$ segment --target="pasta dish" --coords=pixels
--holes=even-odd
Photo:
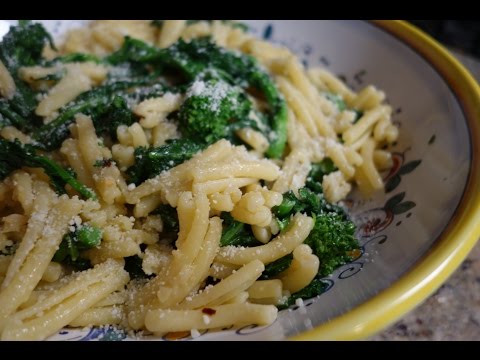
[[[255,38],[244,24],[228,20],[102,20],[69,32],[58,46],[41,24],[20,20],[0,42],[0,335],[2,340],[43,340],[65,327],[111,326],[157,335],[189,331],[194,338],[201,330],[253,324],[268,325],[276,320],[279,311],[321,294],[326,285],[322,279],[359,254],[354,224],[342,203],[355,185],[366,195],[384,189],[380,173],[393,165],[389,146],[397,140],[399,130],[391,123],[392,108],[385,103],[385,93],[371,85],[356,93],[336,76],[323,68],[306,68],[289,49]]]

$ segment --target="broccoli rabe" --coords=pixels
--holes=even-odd
[[[272,278],[273,278],[289,268],[293,259],[293,254],[289,254],[265,266],[265,269],[259,279],[262,280],[268,280]]]
[[[143,41],[126,36],[123,44],[121,48],[104,59],[104,63],[111,65],[120,67],[125,76],[151,76],[160,72],[163,68],[162,50],[149,45],[144,42]]]
[[[124,268],[129,274],[131,279],[147,279],[152,277],[155,275],[148,275],[143,271],[143,267],[142,266],[143,260],[137,255],[136,255],[124,258],[125,262]]]
[[[336,268],[352,260],[351,252],[359,247],[358,242],[354,235],[356,228],[353,222],[334,212],[329,213],[313,214],[315,222],[314,227],[305,242],[319,258],[321,263],[319,273],[322,276],[330,275]]]
[[[128,169],[129,181],[136,184],[139,184],[148,179],[160,174],[160,173],[178,165],[189,159],[204,148],[205,144],[200,144],[188,139],[173,139],[175,140],[170,140],[163,146],[156,148],[150,148],[140,147],[135,149],[135,164]]]
[[[45,67],[49,67],[57,65],[57,64],[76,63],[92,62],[98,64],[102,64],[105,62],[97,56],[91,54],[79,53],[72,53],[70,54],[64,55],[53,58],[55,59],[48,60],[42,59],[39,64]]]
[[[325,158],[322,162],[318,163],[314,163],[312,164],[312,168],[309,174],[308,178],[314,181],[316,181],[321,183],[322,181],[324,176],[329,174],[337,170],[338,170],[331,159],[329,158]]]
[[[250,247],[262,245],[254,236],[252,232],[251,227],[246,224],[234,220],[232,216],[228,213],[222,213],[223,225],[223,229],[222,236],[220,242],[220,246],[239,246]]]
[[[68,127],[74,120],[74,116],[79,113],[92,116],[95,127],[101,131],[105,131],[115,137],[116,127],[122,124],[127,125],[131,125],[134,118],[125,100],[120,98],[129,96],[128,90],[133,88],[151,83],[151,79],[134,79],[127,81],[121,81],[109,83],[80,95],[73,101],[66,105],[61,109],[58,117],[54,120],[40,127],[33,132],[33,137],[39,142],[38,146],[46,150],[52,150],[58,148],[61,144],[69,135],[69,131]]]
[[[291,216],[298,212],[306,213],[314,219],[314,226],[304,243],[310,246],[313,252],[320,259],[320,265],[317,277],[305,288],[287,298],[284,302],[277,306],[281,309],[286,308],[294,304],[297,299],[308,299],[323,293],[327,285],[321,278],[329,275],[337,268],[352,260],[352,252],[360,247],[354,235],[356,227],[342,208],[328,203],[321,192],[321,185],[311,179],[307,186],[298,191],[298,197],[292,192],[285,193],[282,204],[272,209],[281,230],[287,227]],[[317,172],[324,174],[332,169],[331,164],[327,162],[317,168]],[[270,265],[276,265],[273,269],[287,262],[288,259],[283,258],[278,260],[278,264],[273,263],[267,266],[262,276],[269,278],[266,272]]]
[[[186,81],[194,81],[198,75],[207,69],[213,68],[219,70],[228,75],[230,80],[235,84],[245,89],[256,88],[264,97],[266,102],[269,106],[269,125],[271,130],[266,134],[271,144],[266,155],[272,158],[279,158],[283,153],[286,143],[287,121],[287,108],[284,100],[272,79],[259,65],[253,57],[226,50],[217,46],[208,38],[200,38],[187,42],[180,40],[169,48],[163,50],[162,57],[165,64],[176,69],[185,77]]]
[[[328,203],[321,193],[316,193],[306,186],[298,191],[298,199],[292,191],[285,194],[282,204],[273,209],[276,218],[280,228],[283,229],[288,225],[290,217],[298,212],[305,213],[313,218],[315,222],[312,230],[304,243],[308,245],[312,248],[314,254],[318,256],[320,260],[319,275],[326,276],[332,273],[337,267],[346,263],[352,259],[350,255],[353,250],[358,249],[358,242],[354,236],[355,230],[355,226],[341,207]]]
[[[44,46],[49,43],[52,48],[55,48],[50,36],[42,25],[28,21],[20,21],[18,26],[12,26],[0,43],[0,60],[8,70],[14,80],[16,87],[16,91],[12,99],[8,100],[4,99],[0,99],[0,127],[8,125],[13,125],[22,130],[31,129],[32,125],[39,123],[39,118],[35,116],[34,111],[37,106],[36,93],[25,83],[17,76],[18,69],[23,66],[32,66],[37,64],[41,60],[41,56]]]
[[[52,184],[56,191],[60,193],[65,193],[65,185],[68,184],[85,198],[96,198],[95,193],[76,179],[75,175],[62,167],[54,161],[46,157],[37,154],[35,148],[31,145],[22,145],[17,139],[12,142],[0,138],[0,180],[2,180],[15,170],[25,167],[43,168],[45,172],[50,178]]]
[[[227,82],[217,79],[205,81],[199,80],[193,83],[192,87],[187,91],[187,98],[180,108],[178,116],[180,128],[183,136],[199,139],[208,144],[213,143],[222,138],[226,138],[231,139],[234,135],[234,130],[245,126],[245,122],[253,123],[248,117],[251,110],[251,103],[244,93],[240,88],[229,85]]]
[[[297,299],[310,299],[314,297],[322,294],[328,286],[326,282],[322,280],[320,276],[316,276],[310,284],[298,292],[293,294],[287,298],[281,303],[277,306],[280,310],[285,309],[295,304]]]
[[[161,205],[151,214],[156,215],[160,215],[163,224],[163,228],[162,233],[165,234],[171,233],[176,235],[179,231],[179,224],[178,215],[176,209],[168,205]]]
[[[80,252],[100,245],[102,237],[102,233],[100,229],[90,225],[82,225],[76,228],[75,231],[67,233],[64,237],[52,260],[56,262],[63,263],[71,266],[78,270],[84,270],[91,267],[90,263],[87,259],[80,257]]]

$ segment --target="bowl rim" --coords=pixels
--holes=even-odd
[[[435,40],[408,22],[401,20],[372,20],[370,24],[387,33],[409,47],[427,61],[445,81],[456,96],[463,110],[469,133],[471,145],[471,156],[470,173],[460,202],[454,214],[431,248],[412,268],[389,287],[365,302],[344,314],[337,317],[310,330],[289,338],[293,340],[360,340],[373,335],[394,322],[425,300],[454,272],[467,256],[476,243],[480,235],[480,191],[476,191],[480,186],[480,86],[467,69],[449,52]]]

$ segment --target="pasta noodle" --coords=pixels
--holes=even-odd
[[[8,70],[5,66],[1,60],[0,62],[0,95],[8,99],[11,99],[14,95],[16,90],[16,86],[14,81],[11,75]]]
[[[336,265],[345,263],[358,248],[352,220],[339,207],[356,185],[367,196],[384,188],[382,173],[394,166],[390,147],[399,137],[385,93],[371,84],[356,92],[325,68],[306,68],[290,49],[255,38],[238,22],[226,20],[98,20],[83,28],[70,30],[57,52],[39,32],[31,39],[37,44],[17,44],[29,59],[18,58],[17,52],[8,53],[16,62],[2,60],[6,49],[0,42],[0,336],[1,340],[37,340],[47,338],[64,327],[117,326],[159,335],[190,330],[192,337],[200,330],[255,324],[268,325],[275,321],[279,308],[288,307],[298,297],[319,293],[318,280],[331,273],[328,256],[336,256]],[[35,31],[28,21],[16,29],[21,32]],[[28,104],[14,103],[28,94]]]
[[[266,325],[270,324],[275,320],[277,313],[277,308],[272,305],[265,305],[233,303],[211,308],[215,315],[204,319],[204,313],[200,310],[151,310],[147,313],[146,324],[147,329],[156,333],[162,333],[188,330],[201,328],[208,329],[221,328],[230,325],[234,325],[239,326],[253,323],[261,325]]]
[[[265,245],[252,248],[237,248],[229,246],[222,248],[216,258],[217,261],[240,265],[245,264],[254,260],[257,259],[261,260],[264,264],[270,263],[292,252],[294,248],[303,242],[313,227],[313,220],[305,215],[297,214],[292,221],[292,225],[290,229]]]

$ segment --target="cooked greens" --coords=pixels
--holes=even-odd
[[[222,217],[224,221],[223,224],[224,226],[220,243],[221,246],[240,246],[249,247],[261,245],[261,243],[254,237],[252,232],[251,227],[246,224],[234,220],[232,216],[228,213],[223,213]]]
[[[29,21],[20,21],[18,26],[11,27],[9,32],[5,35],[0,43],[0,60],[4,65],[12,76],[16,86],[16,92],[11,100],[0,98],[0,128],[5,126],[12,125],[22,130],[26,130],[31,129],[33,125],[38,123],[40,119],[33,113],[37,106],[36,93],[24,82],[18,77],[18,69],[23,66],[32,66],[38,64],[42,59],[41,55],[44,47],[48,43],[53,49],[54,47],[51,37],[42,25],[33,23]]]
[[[320,260],[320,264],[319,275],[326,276],[331,274],[337,267],[346,263],[351,260],[350,252],[358,248],[358,243],[354,235],[356,227],[341,207],[330,204],[324,198],[322,193],[317,193],[306,187],[298,191],[298,198],[291,192],[285,193],[283,203],[274,209],[277,221],[281,229],[286,228],[291,216],[298,212],[305,213],[313,218],[315,222],[314,227],[305,241],[312,249],[314,254],[318,256]]]
[[[64,237],[59,247],[52,260],[61,263],[72,266],[77,270],[84,270],[90,268],[91,265],[88,259],[82,258],[80,252],[100,245],[102,237],[102,233],[99,228],[89,225],[82,225],[78,227],[72,226],[76,229],[67,233]]]
[[[57,163],[45,156],[38,155],[35,148],[31,145],[26,144],[24,145],[17,140],[11,142],[0,138],[0,180],[2,180],[15,170],[26,167],[42,168],[50,178],[52,186],[57,192],[61,194],[65,193],[65,185],[68,184],[85,198],[91,198],[95,200],[96,196],[93,191],[78,181],[73,173],[65,169]]]

